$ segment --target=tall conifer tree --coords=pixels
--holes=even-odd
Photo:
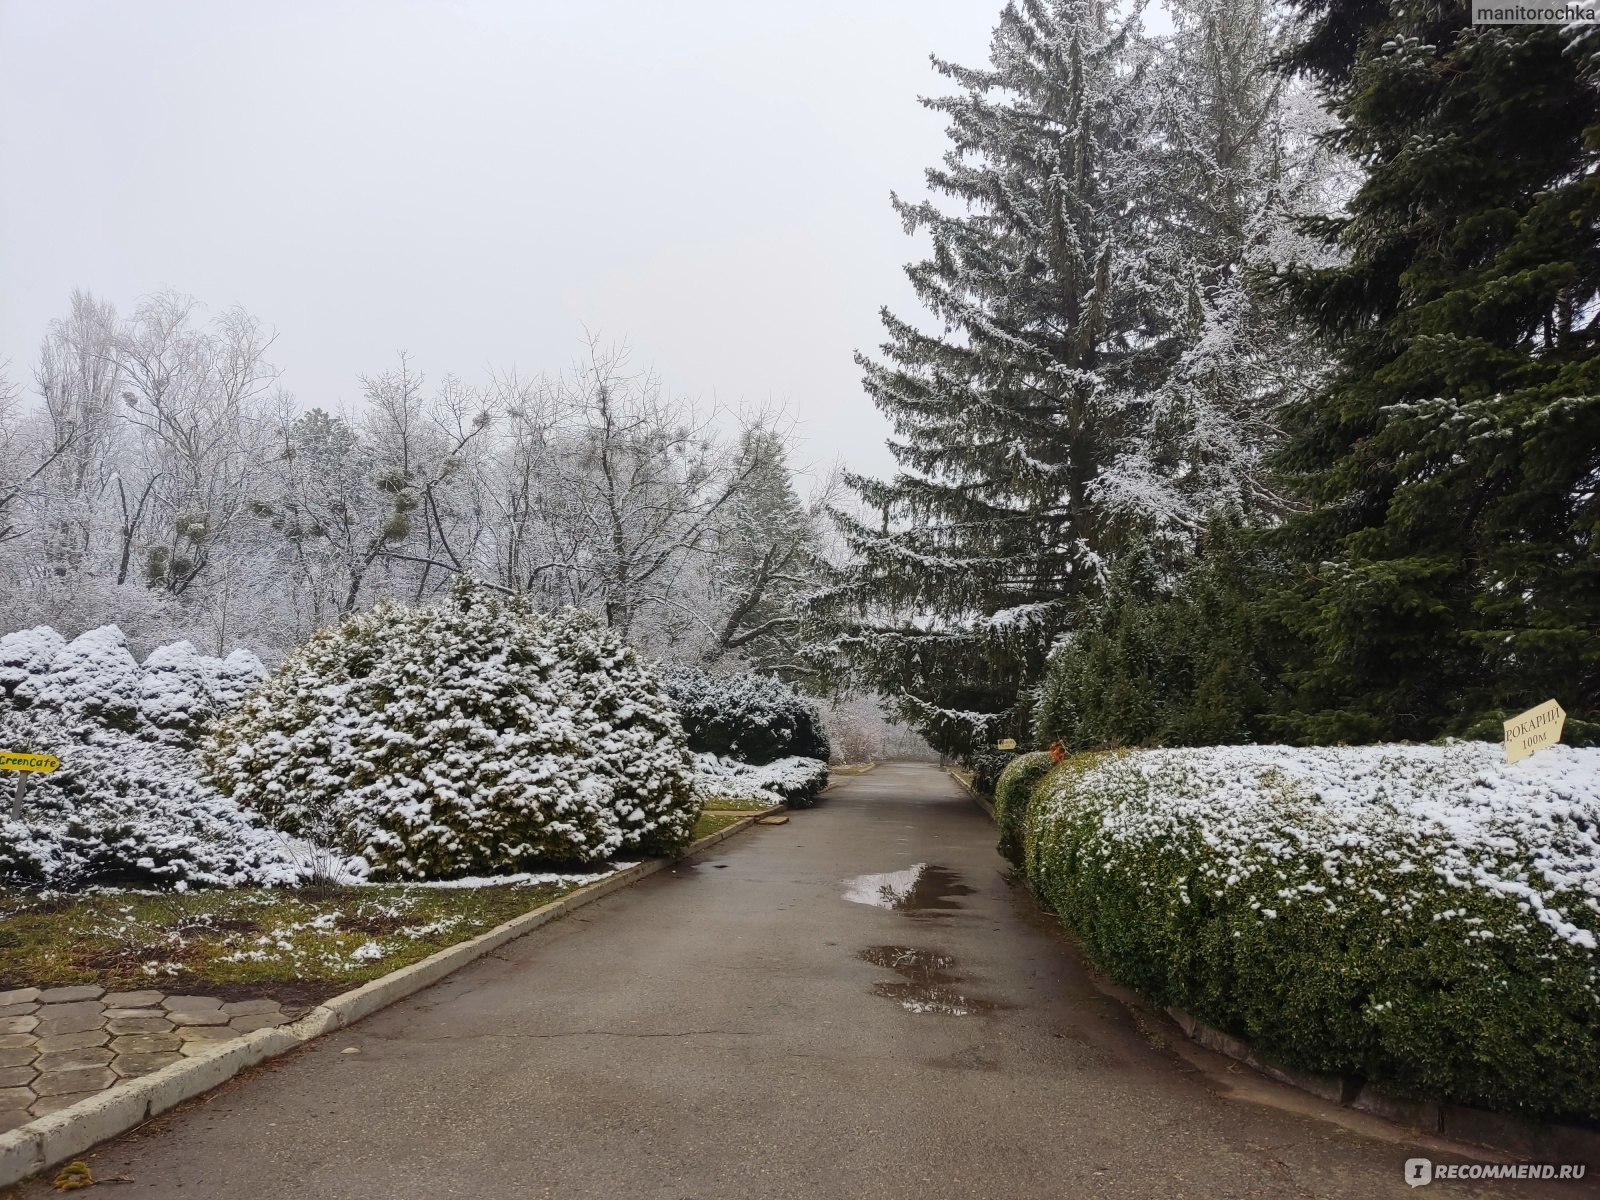
[[[1126,424],[1129,400],[1145,391],[1174,352],[1167,345],[1173,293],[1150,246],[1149,198],[1159,191],[1160,163],[1149,154],[1148,44],[1100,0],[1019,0],[1003,10],[985,70],[934,62],[962,91],[923,103],[948,117],[952,149],[926,177],[930,191],[957,204],[893,200],[908,232],[923,230],[932,240],[932,256],[907,268],[916,293],[943,330],[935,335],[885,311],[882,359],[858,356],[866,389],[894,426],[891,447],[902,469],[891,481],[851,478],[874,518],[841,520],[858,563],[847,585],[831,599],[859,614],[845,644],[875,686],[942,749],[966,751],[996,735],[1026,731],[1018,694],[1036,679],[1051,640],[1068,622],[1077,600],[1097,589],[1117,534],[1090,489]]]
[[[1299,307],[1334,341],[1341,366],[1329,386],[1291,411],[1291,445],[1282,460],[1314,507],[1288,525],[1289,545],[1306,566],[1283,611],[1309,650],[1291,676],[1298,689],[1296,732],[1312,739],[1430,738],[1446,732],[1496,734],[1500,716],[1554,696],[1579,720],[1569,727],[1582,737],[1600,702],[1600,336],[1600,126],[1593,27],[1471,27],[1462,4],[1375,5],[1367,0],[1298,0],[1313,24],[1294,61],[1323,84],[1342,126],[1340,142],[1366,171],[1346,216],[1323,224],[1324,237],[1349,257],[1345,265],[1301,273],[1292,282]]]

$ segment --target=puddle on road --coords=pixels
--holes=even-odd
[[[953,898],[973,893],[974,889],[962,883],[958,874],[942,866],[919,863],[899,872],[862,875],[848,881],[844,898],[849,901],[916,915],[955,910],[961,907]]]
[[[874,984],[874,994],[896,1001],[910,1012],[962,1016],[994,1011],[1007,1005],[969,995],[960,986],[965,978],[953,972],[955,961],[951,956],[931,950],[879,944],[860,951],[858,957],[876,966],[893,971],[903,977],[899,980]]]

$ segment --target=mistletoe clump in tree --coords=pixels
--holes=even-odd
[[[952,149],[927,176],[930,191],[960,202],[959,212],[894,198],[907,231],[931,236],[932,256],[907,268],[918,297],[945,329],[936,336],[886,312],[882,361],[859,357],[866,389],[892,423],[899,473],[891,480],[849,479],[875,517],[839,517],[858,565],[828,601],[851,616],[842,644],[872,683],[940,749],[964,752],[998,734],[1023,732],[1026,716],[1018,696],[1040,673],[1046,651],[1082,597],[1095,593],[1118,535],[1092,484],[1133,418],[1134,406],[1174,357],[1165,257],[1141,201],[1159,192],[1156,161],[1142,153],[1155,106],[1146,91],[1151,46],[1095,0],[1028,0],[1003,10],[986,70],[934,62],[962,91],[923,103],[948,117]]]
[[[1293,733],[1314,740],[1428,739],[1446,733],[1498,735],[1501,716],[1553,695],[1573,714],[1568,731],[1590,738],[1600,698],[1600,389],[1600,161],[1600,111],[1594,26],[1472,27],[1463,5],[1374,5],[1356,0],[1299,0],[1312,25],[1293,62],[1320,82],[1341,125],[1337,141],[1364,167],[1364,180],[1342,217],[1321,222],[1320,231],[1349,261],[1291,277],[1296,304],[1338,348],[1339,369],[1325,388],[1292,407],[1283,467],[1295,476],[1311,509],[1288,524],[1286,545],[1304,566],[1281,611],[1308,649],[1288,674],[1297,691]]]
[[[581,613],[539,617],[465,580],[440,609],[381,604],[313,636],[213,734],[205,751],[215,785],[286,831],[363,856],[377,878],[433,878],[515,871],[536,863],[595,863],[622,851],[673,852],[686,844],[698,811],[690,792],[691,767],[681,728],[655,678],[620,640]]]

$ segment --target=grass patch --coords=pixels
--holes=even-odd
[[[715,833],[749,816],[754,812],[767,810],[765,810],[703,811],[693,830],[692,839],[697,840]]]
[[[579,881],[450,889],[402,885],[67,895],[0,890],[0,989],[94,983],[115,991],[154,987],[173,992],[194,991],[210,985],[301,985],[328,994],[364,983],[487,930],[576,889]]]
[[[568,894],[586,881],[580,876],[558,882],[521,882],[469,888],[447,888],[400,884],[348,887],[252,888],[151,892],[124,891],[71,894],[0,888],[0,990],[94,983],[113,991],[155,988],[169,992],[246,991],[295,993],[311,1003],[382,976]],[[734,799],[709,800],[691,835],[700,839],[769,808]]]
[[[740,813],[763,812],[772,806],[763,805],[756,801],[747,798],[709,797],[703,804],[703,812],[736,812]]]
[[[873,763],[859,763],[857,764],[847,764],[835,766],[830,765],[830,772],[834,775],[851,776],[864,774],[872,770],[877,765]]]

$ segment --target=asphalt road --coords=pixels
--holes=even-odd
[[[90,1160],[97,1175],[129,1177],[111,1191],[120,1200],[175,1196],[211,1200],[443,1200],[456,1197],[859,1198],[1269,1197],[1568,1196],[1576,1190],[1440,1183],[1413,1193],[1401,1183],[1407,1157],[1461,1158],[1342,1127],[1298,1093],[1192,1065],[1093,986],[1071,947],[1002,876],[991,824],[947,777],[930,766],[888,765],[847,782],[783,827],[760,828],[515,942],[430,989],[240,1079],[99,1149]],[[54,1195],[36,1181],[22,1196]]]

